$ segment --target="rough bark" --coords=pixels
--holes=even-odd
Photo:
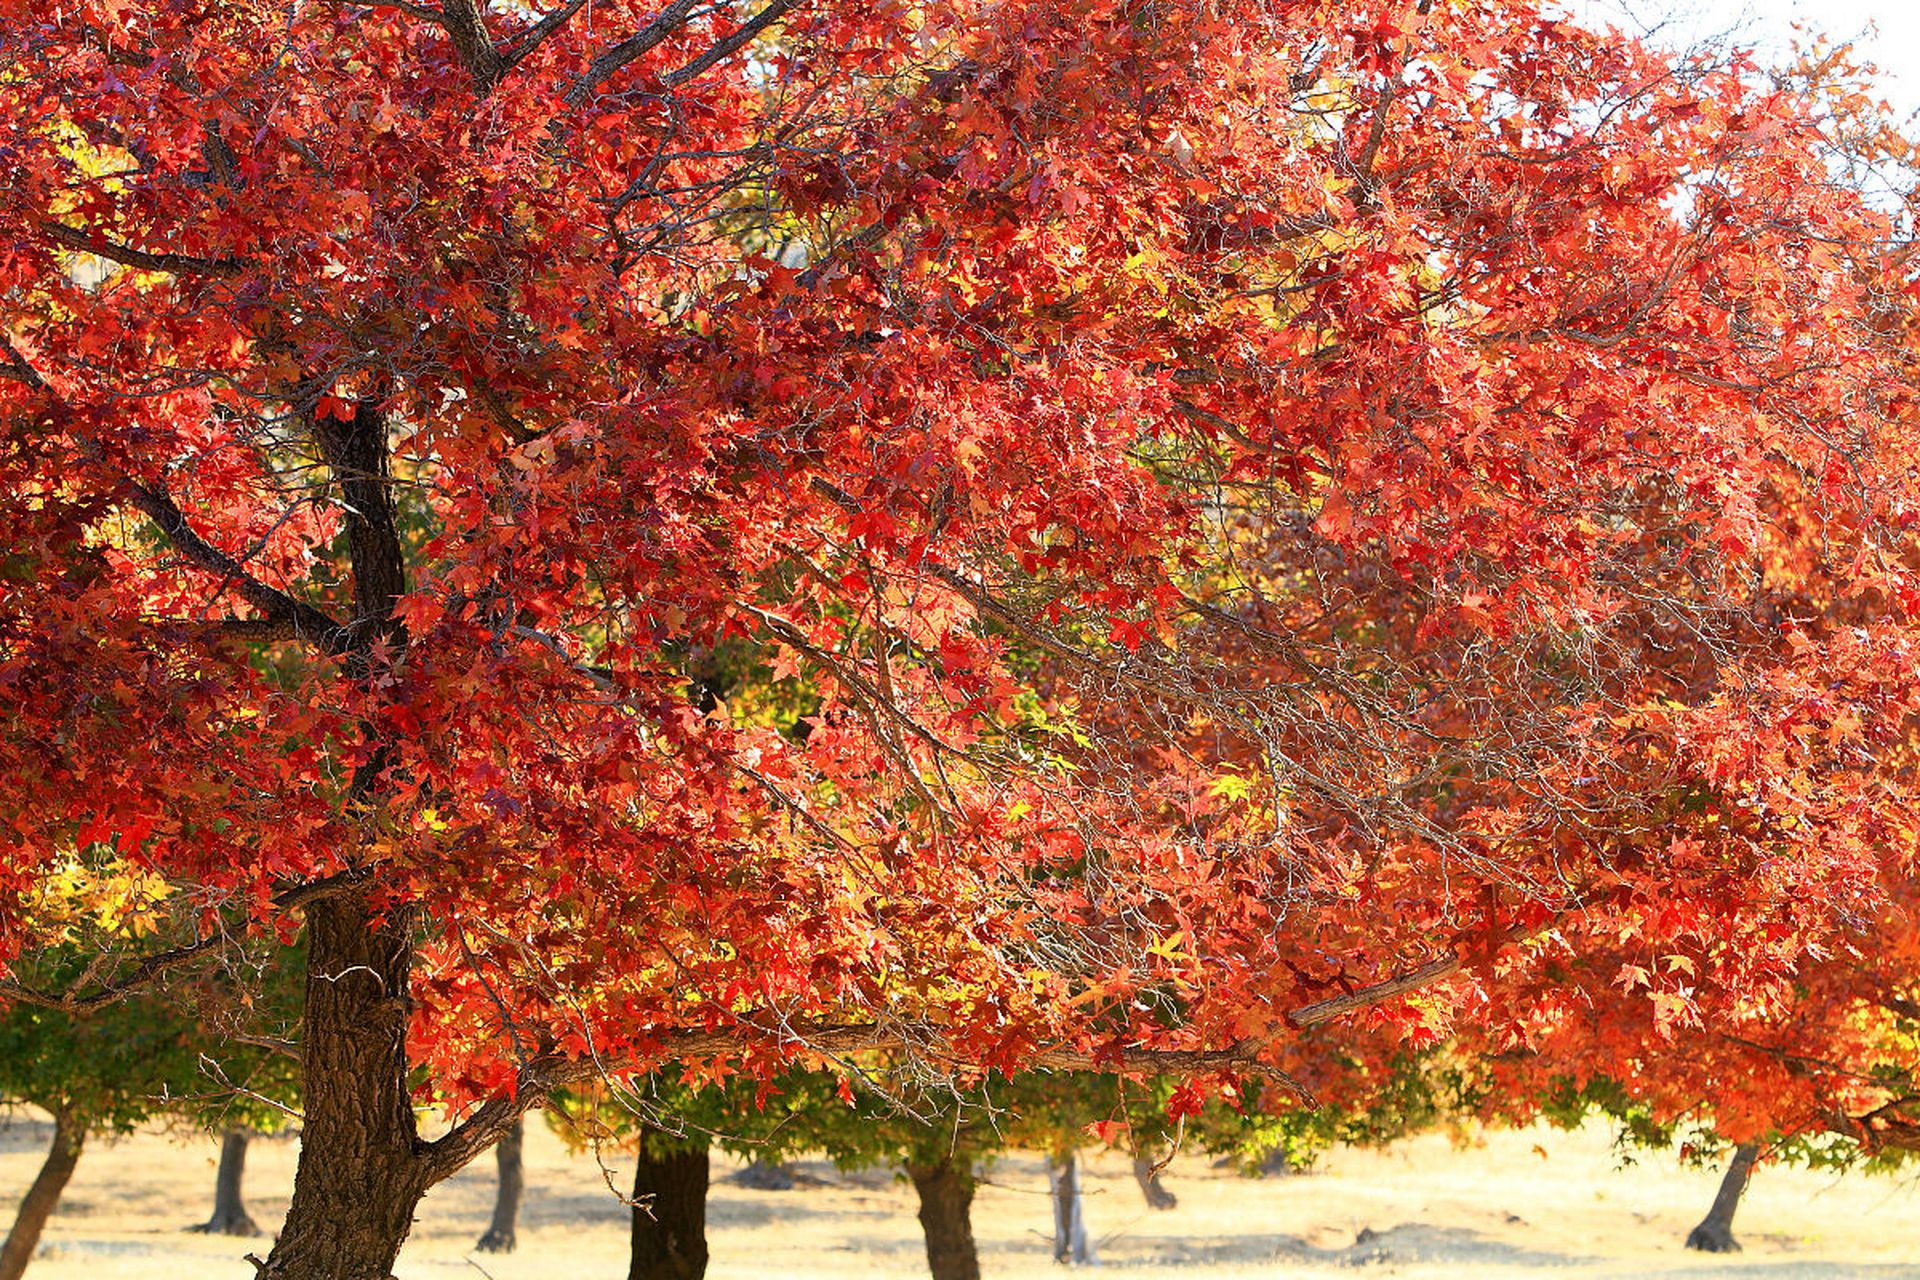
[[[511,1252],[517,1247],[517,1220],[524,1187],[523,1147],[524,1141],[524,1119],[515,1122],[495,1147],[498,1173],[496,1197],[491,1223],[475,1245],[478,1250],[486,1252]]]
[[[524,1078],[512,1094],[488,1100],[445,1136],[427,1143],[416,1132],[405,1045],[410,1003],[407,992],[413,951],[411,922],[400,912],[377,916],[358,892],[312,900],[306,907],[307,971],[302,1045],[303,1129],[293,1198],[284,1226],[255,1280],[388,1280],[425,1192],[505,1137],[527,1108],[543,1104],[549,1084],[536,1077]]]
[[[293,1199],[285,1224],[259,1280],[386,1280],[412,1224],[415,1206],[435,1179],[416,1151],[418,1141],[406,1075],[407,992],[412,949],[405,920],[376,920],[359,895],[344,895],[311,902],[306,911],[308,950],[303,1042],[303,1131]]]
[[[351,564],[355,601],[354,644],[363,646],[376,633],[394,641],[403,634],[393,618],[393,605],[406,590],[406,556],[397,530],[387,421],[374,400],[361,400],[349,422],[317,416],[313,419],[315,439],[340,488]]]
[[[908,1160],[905,1168],[918,1194],[919,1208],[931,1280],[980,1280],[979,1262],[970,1220],[970,1209],[976,1186],[970,1170],[947,1158],[931,1163]]]
[[[376,911],[359,873],[349,871],[306,898],[307,970],[302,1038],[303,1136],[293,1198],[283,1229],[255,1280],[388,1280],[424,1192],[501,1139],[527,1108],[543,1103],[546,1084],[524,1079],[511,1093],[489,1100],[437,1142],[422,1142],[416,1130],[406,1051],[413,929],[406,909]],[[355,616],[328,641],[352,680],[370,679],[383,647],[389,658],[405,650],[406,636],[392,609],[407,587],[406,557],[397,522],[387,421],[374,395],[357,401],[350,420],[316,413],[322,383],[309,380],[291,395],[339,489],[352,571]],[[346,800],[351,813],[373,820],[391,784],[392,755],[371,719],[365,727],[372,750],[355,770]]]
[[[1076,1153],[1069,1151],[1062,1156],[1048,1158],[1048,1170],[1054,1213],[1054,1258],[1056,1262],[1072,1265],[1097,1265],[1098,1260],[1085,1223],[1081,1170]]]
[[[669,1148],[661,1155],[643,1139],[633,1190],[630,1280],[701,1280],[709,1260],[705,1232],[705,1211],[709,1180],[709,1155],[705,1146]]]
[[[1155,1210],[1170,1210],[1178,1206],[1178,1198],[1163,1185],[1152,1157],[1144,1154],[1136,1154],[1132,1161],[1133,1174],[1149,1207]]]
[[[307,963],[302,1043],[303,1129],[294,1193],[285,1225],[256,1280],[387,1280],[413,1221],[414,1210],[427,1189],[459,1163],[432,1159],[418,1137],[407,1078],[406,1038],[413,945],[409,920],[403,911],[379,917],[363,892],[353,890],[317,898],[306,905]],[[313,413],[316,389],[308,386],[297,395],[316,443],[341,492],[355,600],[346,669],[356,680],[369,674],[368,653],[377,636],[401,648],[405,639],[392,618],[393,602],[406,590],[405,557],[396,526],[386,421],[374,399],[361,400],[347,422]],[[349,791],[349,805],[369,813],[377,809],[390,760],[379,745],[356,769]]]
[[[54,1132],[47,1156],[23,1200],[12,1227],[0,1251],[0,1280],[19,1280],[32,1258],[42,1233],[75,1169],[85,1137],[85,1127],[70,1110],[54,1113]]]
[[[1731,1232],[1733,1219],[1759,1153],[1758,1144],[1748,1143],[1737,1147],[1708,1214],[1689,1234],[1684,1246],[1691,1250],[1721,1253],[1739,1252],[1741,1247]]]
[[[223,1135],[221,1153],[216,1176],[216,1191],[214,1208],[210,1220],[189,1229],[197,1232],[235,1236],[255,1236],[262,1233],[245,1208],[243,1193],[243,1176],[250,1135],[246,1129],[230,1129]]]

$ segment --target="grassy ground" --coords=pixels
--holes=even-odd
[[[1920,1278],[1920,1198],[1911,1182],[1830,1177],[1765,1167],[1758,1173],[1736,1225],[1746,1253],[1728,1259],[1689,1254],[1679,1244],[1713,1197],[1717,1174],[1682,1171],[1658,1157],[1618,1169],[1603,1131],[1560,1134],[1543,1130],[1489,1135],[1480,1145],[1454,1150],[1442,1137],[1422,1138],[1381,1153],[1336,1152],[1314,1173],[1253,1182],[1211,1168],[1203,1157],[1182,1156],[1165,1177],[1181,1204],[1168,1212],[1148,1212],[1121,1157],[1096,1155],[1090,1165],[1088,1217],[1106,1269],[1197,1280],[1368,1275],[1423,1277],[1577,1277]],[[88,1150],[30,1274],[35,1280],[168,1280],[251,1276],[242,1254],[270,1244],[185,1234],[209,1209],[217,1143],[145,1133]],[[486,1158],[430,1195],[398,1266],[399,1279],[616,1280],[625,1274],[627,1212],[608,1189],[631,1175],[618,1156],[571,1158],[536,1119],[527,1143],[528,1191],[517,1253],[504,1257],[470,1252],[491,1208],[492,1160]],[[709,1224],[714,1280],[918,1277],[925,1271],[911,1189],[882,1172],[843,1177],[824,1164],[801,1164],[802,1186],[788,1192],[750,1192],[723,1179],[735,1166],[717,1161]],[[1060,1276],[1049,1256],[1044,1171],[1036,1158],[1012,1157],[994,1166],[973,1210],[989,1280]],[[290,1140],[254,1143],[247,1178],[250,1209],[261,1223],[276,1223],[285,1209],[297,1148]],[[0,1197],[15,1202],[40,1160],[49,1127],[23,1114],[0,1128]]]

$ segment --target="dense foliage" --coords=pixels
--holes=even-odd
[[[1912,942],[1916,447],[1899,230],[1832,164],[1831,107],[1733,61],[1666,56],[1507,0],[1058,0],[841,3],[576,0],[540,5],[4,0],[0,86],[0,337],[0,698],[0,955],[43,947],[40,884],[72,860],[112,856],[168,885],[166,950],[107,944],[72,984],[9,983],[12,999],[76,1013],[231,947],[230,919],[266,938],[306,931],[302,1179],[265,1276],[386,1276],[418,1197],[557,1087],[670,1059],[763,1073],[797,1053],[883,1050],[959,1075],[1032,1066],[1266,1074],[1327,1095],[1462,1027],[1528,1091],[1576,1063],[1671,1099],[1716,1076],[1730,1129],[1850,1125],[1890,1140],[1905,1095],[1822,1068],[1855,1056],[1796,1041],[1862,1035],[1862,974],[1899,999]],[[404,1094],[451,1098],[458,1123],[425,1142]],[[1198,1082],[1168,1100],[1176,1121],[1205,1102]]]

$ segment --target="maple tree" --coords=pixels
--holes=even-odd
[[[1679,805],[1643,836],[1718,865],[1707,881],[1676,876],[1662,884],[1658,925],[1586,913],[1596,929],[1551,932],[1535,961],[1489,965],[1468,998],[1527,1009],[1524,1019],[1462,1018],[1448,1057],[1484,1064],[1456,1103],[1483,1119],[1523,1123],[1543,1114],[1564,1125],[1598,1111],[1617,1124],[1624,1142],[1679,1149],[1684,1160],[1731,1158],[1712,1211],[1687,1239],[1688,1248],[1732,1250],[1732,1215],[1757,1158],[1836,1168],[1900,1168],[1917,1146],[1915,955],[1919,955],[1908,796],[1914,762],[1908,721],[1874,743],[1809,760],[1804,744],[1838,747],[1853,728],[1844,707],[1848,659],[1822,651],[1804,684],[1775,665],[1747,715],[1775,718],[1798,742],[1774,743],[1764,734],[1719,748],[1742,762],[1672,793]],[[1881,338],[1883,386],[1897,398],[1912,381],[1911,237],[1917,182],[1913,145],[1850,47],[1817,39],[1768,78],[1805,103],[1825,144],[1824,163],[1841,182],[1872,194],[1889,219],[1873,254],[1884,271],[1879,296],[1855,322]],[[1771,788],[1808,795],[1806,767],[1818,778],[1853,773],[1850,806],[1873,819],[1869,829],[1835,841],[1824,856],[1870,860],[1875,883],[1852,900],[1852,926],[1818,941],[1796,936],[1794,913],[1741,902],[1729,851],[1781,850],[1780,835],[1809,820]],[[1782,590],[1770,618],[1797,647],[1796,627],[1851,628],[1854,644],[1895,633],[1888,600],[1824,569],[1827,507],[1805,484],[1771,486],[1758,504],[1776,534],[1750,567]],[[1728,983],[1725,961],[1739,952],[1760,960],[1751,984]],[[1911,547],[1883,533],[1872,553],[1911,563]],[[1795,719],[1836,710],[1841,723],[1816,729]],[[1826,907],[1825,889],[1809,889],[1809,900]],[[1702,965],[1718,980],[1701,984]]]
[[[2,956],[42,945],[35,888],[62,859],[106,851],[173,887],[167,949],[103,946],[73,984],[8,983],[8,998],[78,1013],[230,946],[232,917],[269,936],[304,930],[303,1149],[292,1208],[263,1276],[386,1277],[420,1197],[559,1087],[676,1058],[718,1073],[878,1048],[959,1073],[1033,1066],[1290,1077],[1309,1090],[1472,1020],[1551,1057],[1607,990],[1619,1058],[1694,1026],[1752,1024],[1899,897],[1912,851],[1914,449],[1897,228],[1830,167],[1818,109],[1740,61],[1668,56],[1510,0],[1035,0],[1006,4],[566,0],[554,5],[5,0],[0,150],[17,179],[0,192],[0,519]],[[454,1109],[439,1137],[419,1132],[414,1088]],[[1168,1099],[1176,1119],[1205,1104],[1199,1078]]]

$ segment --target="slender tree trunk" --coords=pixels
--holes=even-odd
[[[54,1133],[47,1156],[22,1202],[14,1223],[0,1250],[0,1280],[19,1280],[32,1258],[44,1228],[73,1173],[85,1139],[85,1127],[69,1109],[54,1114]]]
[[[1156,1210],[1170,1210],[1178,1206],[1178,1198],[1165,1188],[1150,1156],[1143,1154],[1135,1154],[1132,1161],[1133,1174],[1149,1207]]]
[[[388,1280],[419,1200],[436,1178],[419,1155],[405,1054],[411,945],[406,920],[376,921],[357,894],[313,901],[306,909],[308,948],[302,1050],[304,1123],[294,1192],[287,1220],[257,1280]]]
[[[704,1221],[709,1181],[709,1153],[704,1146],[655,1156],[643,1137],[633,1191],[630,1280],[702,1280],[708,1260]]]
[[[1085,1223],[1081,1168],[1076,1153],[1069,1151],[1061,1157],[1048,1159],[1048,1171],[1054,1211],[1054,1258],[1056,1262],[1073,1265],[1097,1265],[1098,1260]]]
[[[969,1213],[976,1185],[969,1169],[946,1158],[930,1164],[909,1159],[905,1168],[918,1194],[920,1219],[932,1280],[980,1280],[979,1262]]]
[[[487,1252],[512,1252],[517,1246],[517,1219],[524,1188],[523,1147],[525,1123],[523,1119],[515,1122],[496,1146],[498,1173],[496,1199],[490,1226],[477,1242],[476,1249]]]
[[[189,1229],[197,1232],[235,1236],[257,1236],[261,1231],[244,1206],[243,1176],[250,1135],[246,1129],[234,1128],[224,1132],[216,1179],[215,1205],[210,1220]]]
[[[1708,1214],[1689,1234],[1685,1243],[1686,1249],[1724,1253],[1740,1251],[1740,1246],[1732,1233],[1733,1219],[1759,1153],[1759,1144],[1747,1143],[1737,1147]]]

